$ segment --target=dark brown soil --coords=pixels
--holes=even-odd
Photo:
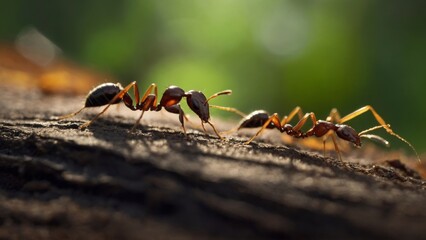
[[[227,142],[197,130],[189,130],[186,138],[176,120],[178,116],[165,113],[149,113],[135,133],[128,132],[138,114],[122,108],[118,111],[114,106],[109,113],[83,132],[77,127],[96,112],[91,111],[69,120],[60,121],[50,120],[51,116],[68,113],[78,109],[84,97],[67,98],[55,96],[45,96],[35,91],[26,92],[1,87],[0,109],[0,238],[23,239],[277,239],[291,238],[354,239],[378,238],[383,239],[426,239],[426,182],[396,158],[381,164],[363,164],[357,161],[344,161],[288,147],[281,143],[256,142],[249,145],[242,144],[247,138],[230,138]]]

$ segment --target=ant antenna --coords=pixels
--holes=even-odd
[[[232,112],[244,118],[245,116],[246,118],[246,114],[242,112],[235,108],[230,107],[226,107],[214,105],[210,105],[210,107],[218,109],[225,111]],[[228,95],[232,94],[232,90],[225,90],[214,94],[207,99],[204,104],[206,105],[210,100],[217,97],[221,95]]]
[[[232,94],[232,90],[225,90],[214,94],[207,99],[204,104],[207,104],[208,102],[208,101],[221,95],[228,95]]]
[[[365,135],[365,133],[381,128],[386,128],[384,129],[390,128],[390,125],[389,124],[385,125],[381,125],[370,128],[359,133],[360,138],[361,137],[364,137],[380,141],[384,143],[387,145],[390,143],[386,144],[385,142],[387,142],[387,141],[380,137],[375,135],[368,135],[370,134]],[[390,133],[388,130],[388,133],[394,136],[400,140],[408,145],[414,152],[419,162],[421,162],[421,161],[420,157],[415,149],[412,144],[405,139],[400,136],[392,131]],[[371,137],[368,137],[369,136]],[[376,137],[373,137],[374,136]]]
[[[363,131],[358,134],[360,136],[364,135],[366,133],[373,131],[377,129],[383,128],[390,127],[390,125],[388,123],[386,127],[384,125],[380,125],[378,126],[372,127]]]
[[[381,137],[377,135],[369,134],[363,134],[365,135],[360,135],[360,137],[367,138],[371,140],[374,140],[379,142],[383,144],[387,147],[391,146],[390,145],[390,143],[388,141]]]

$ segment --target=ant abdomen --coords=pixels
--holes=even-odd
[[[239,124],[239,125],[238,129],[247,128],[254,128],[261,127],[267,122],[269,118],[269,114],[265,111],[261,110],[256,110],[258,111],[255,111],[246,116]],[[268,125],[267,128],[274,128],[274,126],[272,123]]]
[[[89,92],[86,98],[85,107],[97,107],[101,106],[106,105],[121,91],[123,90],[121,84],[117,83],[118,84],[110,83],[105,83],[96,87]],[[116,104],[122,101],[122,100],[123,99],[119,98],[112,104]]]

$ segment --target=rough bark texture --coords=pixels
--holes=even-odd
[[[94,114],[90,111],[70,120],[60,121],[50,120],[50,116],[72,112],[81,106],[82,97],[70,98],[45,96],[33,91],[28,92],[2,88],[0,105],[0,238],[40,239],[44,238],[71,239],[270,239],[297,238],[358,239],[362,238],[417,239],[426,238],[426,182],[396,159],[389,159],[381,164],[362,164],[358,161],[341,161],[289,147],[281,143],[256,142],[249,145],[243,145],[244,138],[235,137],[225,142],[197,130],[189,130],[187,138],[183,135],[174,115],[159,113],[148,114],[134,133],[128,133],[137,114],[121,109],[121,116],[113,106],[109,115],[101,118],[87,130],[81,132],[77,127]]]

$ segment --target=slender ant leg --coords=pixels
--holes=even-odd
[[[298,106],[296,107],[292,110],[288,116],[284,116],[281,122],[281,126],[283,126],[288,123],[293,119],[296,114],[298,115],[300,121],[302,119],[304,115],[303,116],[303,112],[302,109]]]
[[[245,118],[247,115],[239,110],[235,108],[230,107],[226,107],[214,105],[210,105],[211,108],[213,108],[225,111],[234,113],[242,117],[243,118]],[[222,132],[220,133],[225,135],[230,134],[236,131],[237,131],[239,126],[237,126],[229,130]]]
[[[224,140],[224,139],[219,133],[214,126],[210,121],[206,122],[211,126],[217,136],[222,140]]]
[[[391,128],[389,124],[387,124],[384,120],[375,110],[372,106],[368,105],[367,105],[363,107],[362,107],[347,115],[342,118],[338,121],[338,123],[342,123],[346,122],[363,114],[369,111],[371,112],[376,120],[389,134],[394,136],[408,145],[415,153],[420,162],[420,158],[417,152],[412,144],[402,137],[394,132]],[[377,129],[377,128],[373,127],[368,130],[362,132],[364,133]]]
[[[157,102],[158,93],[156,84],[152,83],[147,89],[144,94],[140,101],[139,100],[139,91],[136,83],[134,90],[135,92],[136,104],[136,108],[141,110],[141,114],[130,131],[133,132],[139,124],[146,110],[147,111],[153,109],[151,108],[156,108]],[[154,90],[154,96],[148,100],[147,100],[150,95]]]
[[[135,123],[131,129],[130,132],[134,132],[136,128],[139,124],[145,112],[146,111],[142,111],[140,115]]]
[[[293,127],[293,131],[298,132],[304,125],[308,119],[309,117],[312,120],[313,124],[313,128],[314,128],[317,122],[317,120],[315,115],[312,111],[311,113],[306,113],[300,121]]]
[[[140,101],[142,103],[144,103],[148,96],[154,91],[155,100],[154,101],[152,105],[155,106],[157,106],[157,100],[158,94],[157,85],[154,83],[152,83],[147,89],[144,94]],[[137,97],[139,97],[139,93],[138,92]],[[137,87],[136,88],[137,90]],[[135,95],[136,97],[136,94]]]
[[[51,118],[57,120],[61,120],[65,119],[70,118],[78,114],[87,107],[83,107],[77,111],[73,113],[57,117],[56,117]]]
[[[281,125],[280,120],[277,113],[274,113],[273,115],[268,118],[268,119],[262,126],[254,136],[247,141],[246,140],[245,144],[249,144],[258,136],[268,127],[269,127],[272,122],[276,128],[281,131]]]
[[[331,134],[331,135],[335,149],[335,150],[337,153],[340,161],[342,161],[342,157],[338,146],[337,141],[335,134]],[[325,155],[325,141],[324,143],[324,157]]]
[[[184,132],[184,133],[186,137],[186,131],[184,119],[185,119],[185,114],[181,107],[180,108],[180,104],[175,104],[173,105],[164,107],[168,112],[178,114],[179,116],[179,120],[181,124],[181,126]]]
[[[341,123],[341,117],[337,109],[335,108],[333,108],[330,112],[330,113],[326,119],[326,121],[332,122]]]

